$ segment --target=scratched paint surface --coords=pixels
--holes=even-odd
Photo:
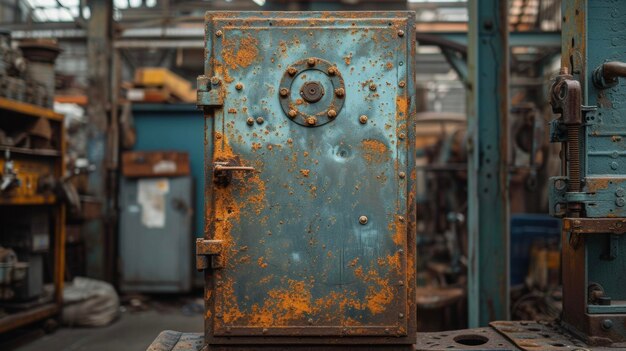
[[[407,13],[386,13],[373,18],[364,14],[331,18],[325,13],[309,13],[299,19],[281,17],[274,13],[215,13],[207,17],[207,56],[206,75],[220,77],[225,106],[207,118],[207,173],[211,172],[213,162],[233,160],[238,164],[255,167],[255,172],[233,172],[228,186],[217,186],[207,179],[207,236],[225,242],[225,267],[214,272],[210,279],[213,285],[206,292],[210,307],[207,313],[215,335],[405,335],[407,331],[407,274],[413,275],[413,257],[407,254],[408,187],[412,177],[408,156],[412,151],[408,142],[411,104],[408,93],[413,87],[412,64],[409,60],[412,32]],[[280,84],[290,65],[307,58],[318,58],[334,65],[343,79],[345,88],[344,104],[331,121],[319,126],[294,123],[280,106]],[[335,89],[328,74],[311,66],[296,73],[287,98],[293,100],[292,106],[309,114],[327,111]],[[312,81],[319,82],[326,94],[317,102],[307,102],[298,94],[302,84]]]
[[[589,82],[584,93],[588,105],[597,106],[597,111],[586,118],[587,129],[585,141],[586,157],[584,161],[585,191],[590,193],[590,200],[584,204],[587,217],[626,217],[626,209],[624,197],[626,190],[626,118],[626,83],[623,77],[615,87],[607,89],[598,89]],[[626,42],[622,34],[626,29],[626,23],[623,19],[626,14],[626,8],[621,2],[605,1],[588,1],[588,30],[586,66],[588,74],[606,61],[626,62]],[[613,242],[608,234],[593,240],[587,240],[587,255],[588,281],[600,283],[608,296],[613,299],[612,305],[625,305],[622,301],[626,299],[626,290],[623,283],[626,278],[626,240],[623,236],[615,237]],[[613,248],[616,257],[611,260],[606,258],[609,246]]]

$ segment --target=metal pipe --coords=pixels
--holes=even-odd
[[[619,77],[626,77],[626,63],[617,61],[611,61],[604,63],[595,69],[593,75],[593,82],[595,86],[599,89],[605,89],[613,87],[619,83]]]

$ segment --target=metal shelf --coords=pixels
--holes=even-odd
[[[58,304],[52,303],[47,304],[20,312],[10,314],[0,319],[0,333],[2,333],[28,324],[54,316],[60,311]]]
[[[35,195],[33,196],[20,196],[0,197],[0,206],[13,205],[53,205],[57,203],[56,196],[52,195]]]
[[[13,153],[24,155],[40,156],[53,157],[60,157],[62,153],[58,150],[52,149],[34,149],[18,147],[4,146],[0,146],[0,154],[7,150]]]
[[[9,111],[18,114],[27,116],[45,118],[56,121],[61,122],[63,119],[63,115],[55,112],[50,109],[22,102],[0,97],[0,110]]]

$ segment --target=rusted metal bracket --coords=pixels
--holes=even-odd
[[[210,267],[215,269],[224,267],[223,246],[223,240],[211,240],[200,238],[196,239],[196,268],[201,271]]]
[[[626,234],[626,218],[564,218],[563,225],[563,229],[574,234]]]
[[[197,104],[198,108],[220,108],[223,106],[224,98],[224,94],[222,82],[218,77],[214,77],[210,78],[204,75],[202,75],[197,78]]]
[[[552,323],[544,323],[532,321],[498,321],[490,323],[491,327],[514,343],[516,346],[525,351],[543,350],[548,351],[567,350],[565,349],[573,350],[590,351],[583,342],[566,333],[559,325]]]
[[[567,157],[563,159],[563,168],[567,170],[567,192],[581,192],[581,172],[580,139],[582,124],[582,90],[581,85],[568,71],[568,67],[562,67],[560,72],[551,88],[550,101],[554,113],[561,114],[560,121],[566,127],[567,137]],[[567,215],[574,217],[579,217],[582,207],[581,203],[568,201],[567,206]]]

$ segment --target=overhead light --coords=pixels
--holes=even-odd
[[[253,2],[260,6],[263,6],[266,2],[266,0],[253,0]]]
[[[126,0],[114,0],[114,4],[116,8],[120,9],[124,9],[128,8],[128,1]]]

